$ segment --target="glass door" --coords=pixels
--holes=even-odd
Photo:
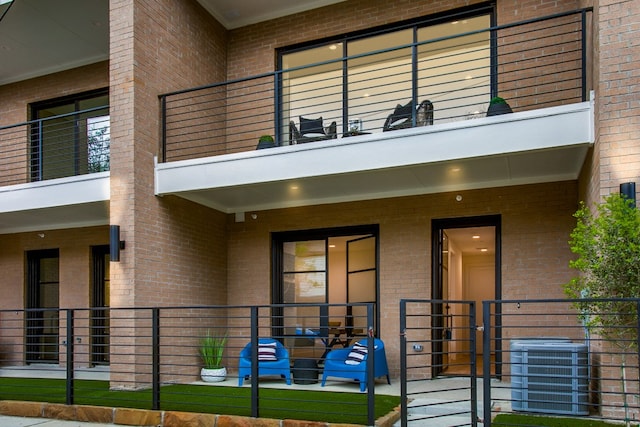
[[[347,282],[347,303],[377,303],[377,277],[376,240],[375,236],[368,236],[346,241]],[[377,324],[367,325],[367,319],[366,306],[348,306],[345,320],[346,334],[349,340],[355,337],[367,335],[368,328],[377,331]]]
[[[110,253],[108,244],[103,246],[97,246],[92,248],[92,262],[93,268],[91,304],[91,363],[95,365],[105,365],[109,364],[110,321],[110,314],[109,310],[110,302]]]
[[[26,341],[27,345],[26,358],[27,363],[46,363],[59,362],[59,351],[58,347],[59,337],[59,255],[58,249],[47,250],[31,251],[27,253],[27,257],[26,322]]]

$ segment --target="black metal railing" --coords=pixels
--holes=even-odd
[[[492,355],[494,355],[495,377],[501,381],[493,384],[484,381],[484,419],[487,426],[509,425],[508,413],[515,412],[551,416],[562,416],[617,421],[637,420],[640,413],[640,402],[638,398],[640,390],[640,299],[611,299],[541,300],[518,300],[484,301],[482,309],[484,318],[483,349],[484,378],[488,378]]]
[[[0,180],[0,186],[19,184],[107,171],[110,169],[110,135],[109,106],[103,106],[90,109],[0,127]]]
[[[486,116],[491,97],[499,96],[506,99],[515,112],[586,101],[589,92],[587,46],[590,8],[424,41],[313,64],[161,95],[162,125],[162,163],[328,139],[335,139],[402,128],[454,122]],[[408,120],[398,125],[395,119],[408,112]],[[312,130],[312,136],[305,136],[302,127]],[[260,141],[260,136],[270,136],[274,141]],[[316,120],[301,123],[302,118]]]
[[[181,411],[275,418],[295,418],[320,421],[329,420],[373,425],[375,420],[375,397],[374,360],[377,355],[368,325],[373,325],[374,304],[331,305],[327,304],[280,305],[235,307],[229,306],[4,310],[0,311],[0,399]],[[350,365],[342,363],[345,375],[322,378],[322,368],[330,352],[349,349],[354,342],[366,342],[370,356],[363,364]],[[226,373],[203,373],[200,352],[206,335],[227,338],[222,360]],[[264,340],[277,344],[277,362],[262,362]],[[318,410],[323,401],[318,391],[340,391],[345,397]],[[350,373],[366,372],[366,393],[362,393]],[[347,324],[346,312],[351,313]]]
[[[640,341],[640,299],[541,299],[484,301],[481,307],[472,301],[426,300],[403,300],[400,304],[401,342],[401,425],[478,426],[511,426],[552,425],[540,418],[523,419],[516,416],[557,417],[573,418],[567,425],[600,421],[637,423],[640,412],[640,355],[638,345]]]

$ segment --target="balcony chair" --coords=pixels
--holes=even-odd
[[[412,119],[412,101],[403,106],[399,104],[396,107],[393,113],[388,116],[383,127],[383,131],[389,131],[414,127],[413,126]],[[422,126],[433,125],[434,113],[434,109],[433,104],[428,100],[424,100],[418,106],[416,112],[416,126]]]
[[[319,141],[328,140],[337,138],[337,125],[334,120],[326,129],[323,125],[323,120],[322,116],[317,119],[308,119],[300,115],[300,131],[292,120],[290,123],[290,140],[291,144],[298,144]]]
[[[291,385],[291,375],[289,354],[286,348],[277,340],[270,338],[259,338],[258,361],[258,376],[268,376],[279,375],[285,379],[287,385]],[[248,379],[251,375],[252,360],[251,359],[251,343],[248,343],[243,349],[239,356],[239,386],[242,386],[245,378]]]
[[[321,384],[324,388],[327,377],[336,377],[352,379],[359,381],[360,385],[360,391],[363,392],[367,389],[367,377],[366,362],[368,357],[367,344],[369,338],[365,338],[352,346],[342,349],[331,350],[327,355],[325,361]],[[381,340],[374,338],[374,378],[386,376],[388,384],[390,384],[390,379],[384,344]]]

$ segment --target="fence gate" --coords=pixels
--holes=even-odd
[[[400,301],[400,313],[401,391],[401,426],[478,426],[477,399],[477,373],[482,371],[482,328],[477,327],[475,301],[425,300],[407,300]]]

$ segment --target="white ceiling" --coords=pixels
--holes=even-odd
[[[12,2],[0,0],[0,16],[4,16],[0,22],[0,85],[15,82],[109,59],[109,0],[16,0]],[[345,0],[196,0],[227,28],[231,29],[340,2]]]
[[[196,0],[222,24],[228,29],[233,29],[260,22],[305,11],[341,2],[346,0],[231,0]]]

